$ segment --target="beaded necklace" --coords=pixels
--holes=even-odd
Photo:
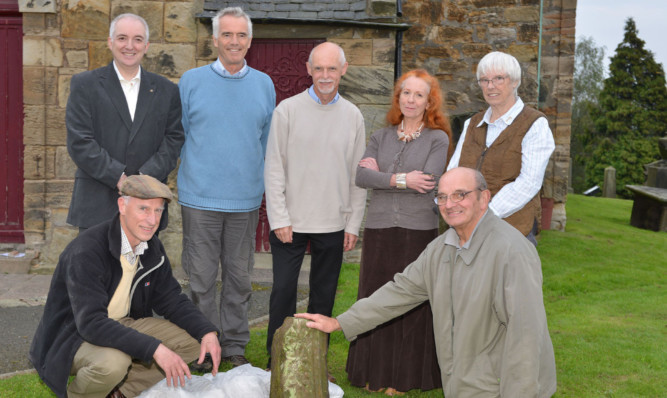
[[[409,142],[419,137],[424,126],[424,123],[422,122],[418,129],[414,131],[415,132],[409,134],[405,134],[404,121],[402,119],[400,128],[398,132],[398,138],[400,141]]]

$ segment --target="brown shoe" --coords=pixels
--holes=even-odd
[[[118,387],[115,387],[107,396],[107,398],[126,398],[126,396],[120,391]]]
[[[328,381],[332,383],[336,383],[336,379],[331,373],[327,372],[327,377]]]
[[[233,367],[243,366],[241,365],[249,364],[249,361],[242,355],[230,355],[232,356],[223,357],[220,362],[226,362],[231,363]]]

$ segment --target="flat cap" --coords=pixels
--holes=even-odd
[[[131,175],[126,178],[122,185],[120,190],[123,195],[143,199],[164,198],[167,202],[171,202],[173,195],[168,186],[162,183],[154,177],[147,175]]]

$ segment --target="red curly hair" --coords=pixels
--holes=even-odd
[[[443,100],[438,80],[423,69],[415,69],[405,73],[396,81],[393,95],[391,108],[388,112],[386,118],[391,125],[398,125],[403,119],[403,115],[400,109],[399,99],[405,80],[411,77],[415,77],[421,79],[427,83],[430,89],[427,100],[428,104],[424,114],[423,120],[425,128],[438,129],[443,131],[447,134],[449,139],[448,160],[453,153],[454,147],[451,128],[449,120],[443,110]]]

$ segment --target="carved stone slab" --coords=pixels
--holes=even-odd
[[[308,320],[288,317],[280,328],[275,333],[272,346],[271,383],[270,398],[318,398],[329,397],[326,360],[327,346],[326,334],[306,326]]]

